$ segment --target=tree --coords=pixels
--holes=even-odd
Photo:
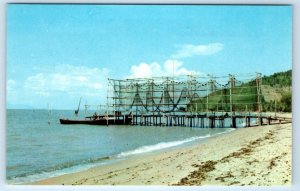
[[[283,94],[280,101],[281,111],[287,112],[291,112],[292,110],[292,92],[287,92]]]

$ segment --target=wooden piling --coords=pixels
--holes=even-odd
[[[234,116],[230,117],[232,118],[232,128],[236,128],[236,117]]]

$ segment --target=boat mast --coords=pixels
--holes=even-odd
[[[75,110],[75,114],[77,118],[78,115],[80,106],[82,97],[80,97],[80,98],[77,110]]]

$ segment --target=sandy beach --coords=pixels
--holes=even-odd
[[[249,185],[256,186],[291,185],[292,163],[292,123],[288,124],[283,124],[245,128],[238,129],[229,133],[210,138],[207,142],[200,144],[163,152],[134,157],[108,165],[92,168],[88,170],[76,173],[68,174],[36,182],[29,184],[42,185],[168,185],[172,186],[183,185],[234,185],[238,186]]]

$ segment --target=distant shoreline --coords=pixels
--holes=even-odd
[[[205,143],[189,146],[159,153],[150,154],[143,156],[132,157],[126,160],[104,166],[96,167],[81,172],[68,174],[31,183],[37,185],[255,185],[263,186],[278,185],[291,185],[292,131],[292,124],[280,124],[276,125],[261,126],[246,128],[241,128],[233,132],[208,139]],[[291,117],[291,114],[286,114],[286,117]]]

